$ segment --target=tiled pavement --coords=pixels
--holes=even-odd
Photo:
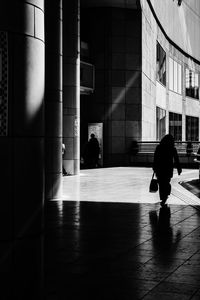
[[[147,191],[152,172],[149,168],[131,168],[115,168],[88,170],[82,170],[80,176],[70,176],[64,177],[63,200],[49,202],[46,208],[45,215],[46,229],[44,239],[44,299],[52,300],[85,299],[101,300],[162,299],[200,299],[200,214],[198,205],[200,200],[193,192],[194,188],[189,191],[178,183],[191,182],[199,177],[198,170],[184,170],[183,174],[179,177],[175,174],[172,184],[172,194],[169,199],[169,206],[167,210],[160,208],[158,194],[152,194]],[[198,185],[194,185],[197,190]]]

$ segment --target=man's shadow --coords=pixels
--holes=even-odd
[[[149,214],[150,222],[152,230],[152,236],[154,249],[156,253],[154,254],[158,254],[160,259],[164,261],[168,258],[172,258],[174,255],[176,251],[181,236],[181,232],[177,231],[175,235],[174,234],[173,229],[170,222],[171,216],[171,212],[170,208],[166,205],[162,206],[159,211],[158,213],[155,209],[154,211],[150,211]]]

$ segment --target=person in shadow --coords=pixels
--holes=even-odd
[[[196,160],[199,161],[200,161],[200,145],[199,147],[196,154]]]
[[[99,143],[96,137],[95,138],[95,134],[92,133],[86,147],[85,152],[85,157],[86,163],[89,168],[93,168],[100,167],[99,161],[99,157],[100,149]]]
[[[62,143],[62,161],[64,159],[64,155],[66,150],[65,145],[66,144]],[[62,172],[63,176],[67,176],[68,174],[64,167],[63,161],[62,163]]]
[[[161,202],[161,206],[165,205],[167,199],[171,192],[171,188],[170,181],[173,176],[174,162],[179,175],[181,174],[182,170],[181,166],[180,165],[178,154],[174,144],[174,139],[172,135],[171,134],[167,134],[161,139],[160,143],[156,148],[154,153],[153,170],[155,173],[158,180],[159,188],[159,194]]]
[[[133,140],[131,144],[130,151],[129,151],[131,155],[137,155],[137,154],[139,150],[139,148],[137,140]]]

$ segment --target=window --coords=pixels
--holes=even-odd
[[[165,110],[158,107],[156,107],[156,138],[157,140],[161,140],[161,139],[166,133],[166,112]]]
[[[199,119],[198,117],[186,116],[186,141],[198,141],[199,139]]]
[[[178,75],[177,70],[178,70],[177,66],[177,62],[175,60],[174,62],[174,91],[177,92],[178,88]]]
[[[174,137],[175,141],[181,141],[182,139],[182,116],[181,114],[177,114],[172,112],[169,112],[169,133]]]
[[[165,52],[158,42],[157,43],[157,53],[156,70],[156,79],[164,85],[166,86],[166,54]]]
[[[197,99],[199,99],[199,78],[198,73],[196,73],[193,71],[186,68],[185,78],[186,80],[186,96],[191,97]]]
[[[182,92],[182,68],[180,64],[175,61],[171,58],[169,58],[169,89],[177,93],[181,94]]]
[[[178,88],[177,92],[180,94],[182,94],[182,68],[180,64],[178,64]]]
[[[169,58],[169,89],[173,91],[174,87],[174,76],[173,71],[174,73],[173,62],[174,62],[173,59]]]

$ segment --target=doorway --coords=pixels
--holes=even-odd
[[[99,158],[99,162],[102,167],[103,165],[103,123],[88,123],[88,141],[90,137],[90,136],[92,133],[96,135],[95,136],[98,140],[100,148]]]

